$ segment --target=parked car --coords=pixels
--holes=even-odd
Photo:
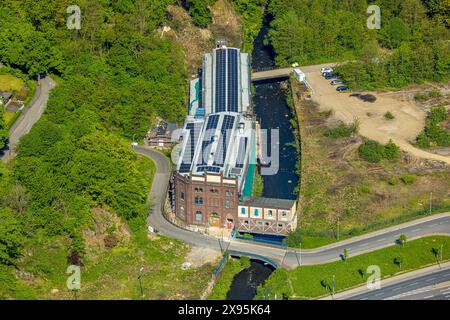
[[[343,84],[343,81],[338,79],[334,80],[333,80],[329,83],[332,85],[338,85]]]
[[[330,73],[334,71],[333,70],[331,67],[323,67],[322,69],[321,67],[321,72],[322,74],[326,73]]]
[[[324,76],[325,79],[329,80],[334,79],[338,77],[336,74],[332,73],[325,73]]]
[[[340,86],[336,88],[336,91],[341,92],[348,91],[350,88],[346,85],[342,85],[344,86]]]

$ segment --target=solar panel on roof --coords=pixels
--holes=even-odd
[[[223,165],[225,161],[227,149],[228,142],[230,137],[229,136],[229,130],[233,128],[235,119],[235,116],[225,115],[222,124],[221,130],[221,134],[219,138],[218,147],[216,151],[213,165]]]
[[[243,168],[244,163],[245,161],[245,157],[247,146],[248,138],[246,137],[241,137],[240,139],[237,159],[236,163],[236,167],[239,168]]]
[[[201,153],[199,156],[200,158],[198,162],[199,165],[205,165],[207,164],[208,156],[205,151],[211,144],[213,141],[213,137],[215,133],[220,116],[218,115],[210,115],[207,122],[206,129],[203,140],[202,144]]]
[[[227,62],[228,66],[228,111],[233,112],[238,112],[238,50],[234,49],[227,49],[228,58]]]
[[[215,173],[219,173],[220,171],[220,167],[206,166],[201,166],[197,168],[197,172],[203,172],[205,171]]]
[[[216,75],[215,80],[216,78],[215,91],[215,112],[222,112],[226,111],[226,94],[225,96],[226,90],[226,55],[227,49],[217,49],[216,52]]]
[[[181,165],[179,170],[181,173],[185,173],[190,171],[190,169],[195,151],[195,146],[199,136],[199,134],[201,123],[187,123],[185,129],[188,130],[188,141],[184,150],[184,152]]]

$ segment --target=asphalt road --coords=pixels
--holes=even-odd
[[[349,300],[450,300],[450,267],[440,270],[421,276],[416,277],[383,287],[383,286],[379,289],[373,290],[350,297]]]
[[[17,145],[21,137],[29,132],[34,124],[37,122],[45,110],[51,89],[55,86],[55,81],[48,76],[40,80],[33,98],[9,131],[9,139],[8,146],[0,152],[0,159],[5,162],[14,157]]]
[[[225,245],[230,249],[264,256],[273,260],[287,268],[296,268],[299,264],[306,265],[319,264],[341,259],[341,255],[346,248],[350,256],[371,251],[395,244],[401,234],[405,234],[410,239],[433,234],[450,234],[450,213],[432,216],[376,232],[312,250],[286,249],[279,247],[269,246],[236,240],[226,241]],[[170,166],[169,159],[157,151],[141,146],[134,148],[137,152],[155,160],[157,169],[149,196],[154,205],[148,219],[148,224],[166,236],[171,237],[192,245],[220,250],[220,245],[216,238],[185,230],[167,221],[162,214],[162,201],[164,200],[170,176]]]

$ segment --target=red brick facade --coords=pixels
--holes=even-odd
[[[212,174],[208,174],[204,176],[193,176],[189,175],[185,176],[175,173],[174,185],[175,193],[175,211],[178,218],[190,225],[194,225],[231,228],[237,223],[238,194],[237,181],[236,179],[223,178],[222,175]]]

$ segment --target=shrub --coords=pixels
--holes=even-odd
[[[385,119],[390,120],[394,119],[396,117],[389,111],[384,114]]]
[[[394,160],[399,158],[400,154],[400,149],[391,139],[384,147],[384,157],[389,160]]]
[[[240,259],[240,263],[243,269],[246,269],[250,267],[251,266],[250,262],[250,258],[247,256],[241,256]]]
[[[379,163],[384,157],[384,146],[377,142],[372,140],[368,140],[359,146],[359,154],[361,158],[369,162],[374,163]]]
[[[414,175],[409,174],[405,174],[400,177],[402,178],[400,178],[403,183],[407,185],[413,184],[416,180],[418,178]]]
[[[350,125],[342,124],[338,125],[337,127],[326,130],[325,135],[325,136],[333,138],[351,137],[354,133],[356,133],[358,129],[356,123],[354,123]]]
[[[448,112],[444,106],[443,105],[439,105],[431,108],[428,116],[431,123],[435,123],[436,124],[441,122],[447,120],[449,116]]]

